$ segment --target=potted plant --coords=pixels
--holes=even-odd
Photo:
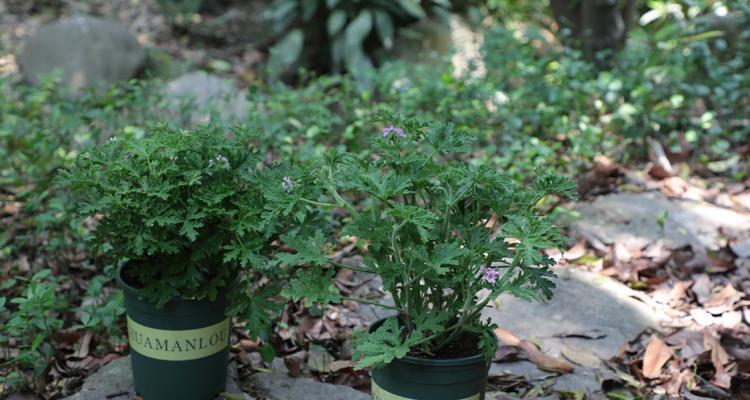
[[[264,336],[278,307],[269,299],[279,292],[278,279],[285,272],[275,267],[283,257],[277,251],[287,238],[293,238],[315,224],[315,210],[297,198],[317,196],[315,192],[306,192],[306,171],[291,164],[264,165],[250,144],[253,137],[240,128],[227,133],[217,127],[203,126],[191,131],[172,130],[163,125],[150,129],[148,135],[118,136],[80,156],[75,167],[60,174],[59,182],[80,196],[81,214],[95,219],[94,242],[99,252],[118,263],[116,279],[124,291],[135,391],[147,400],[181,399],[212,400],[225,386],[231,325],[228,314],[238,315],[253,336]]]
[[[471,164],[466,158],[474,138],[449,124],[435,125],[389,115],[381,115],[387,126],[372,142],[374,156],[361,158],[348,154],[335,153],[328,158],[322,183],[330,192],[330,207],[339,207],[348,213],[341,235],[353,236],[364,253],[364,266],[354,268],[379,275],[383,281],[383,288],[392,298],[395,315],[377,322],[355,339],[356,368],[372,367],[372,390],[374,399],[421,399],[438,400],[483,399],[489,363],[497,345],[492,323],[481,319],[481,311],[502,293],[508,292],[526,299],[543,299],[551,296],[554,285],[550,268],[554,263],[542,250],[562,246],[566,240],[544,215],[542,201],[555,193],[575,197],[573,182],[540,170],[531,184],[520,186],[491,167]],[[308,257],[308,265],[283,292],[294,300],[305,299],[307,303],[335,301],[341,299],[331,281],[313,277],[324,277],[325,258]]]

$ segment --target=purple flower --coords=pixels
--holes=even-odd
[[[395,125],[391,125],[383,129],[382,134],[384,138],[388,138],[389,135],[394,134],[401,138],[403,138],[406,136],[403,130],[403,129],[393,126]]]
[[[295,185],[295,183],[292,178],[288,176],[284,176],[282,180],[281,185],[282,189],[287,192],[291,191]]]
[[[482,266],[479,271],[482,276],[481,278],[488,283],[492,285],[496,283],[497,279],[500,275],[500,272],[490,267],[488,268]]]

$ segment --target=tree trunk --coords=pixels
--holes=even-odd
[[[625,43],[627,32],[632,25],[636,0],[551,0],[551,9],[560,28],[569,30],[570,34],[567,45],[576,45],[581,47],[587,59],[598,62],[597,53],[606,50],[613,52],[622,48]]]

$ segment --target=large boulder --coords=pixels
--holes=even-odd
[[[79,16],[60,20],[41,27],[27,39],[20,55],[20,64],[23,76],[28,83],[38,84],[40,75],[48,74],[58,69],[62,71],[62,83],[67,84],[75,90],[81,88],[133,78],[144,65],[146,58],[146,52],[140,45],[128,28],[117,22],[94,17]]]
[[[186,117],[188,126],[208,122],[215,118],[228,123],[246,118],[248,114],[248,104],[244,94],[229,81],[213,75],[200,71],[185,74],[168,83],[167,88],[167,95],[170,111],[177,116]]]

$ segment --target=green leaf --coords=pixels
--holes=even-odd
[[[319,0],[306,0],[301,2],[302,10],[302,17],[303,21],[308,22],[314,16],[319,4]]]
[[[558,194],[566,197],[571,200],[578,200],[578,193],[576,184],[571,179],[562,176],[553,172],[541,169],[537,169],[535,174],[536,176],[533,185],[533,189],[539,193],[540,197],[552,194]]]
[[[382,172],[377,166],[371,164],[365,166],[359,161],[353,158],[349,157],[342,162],[337,173],[338,182],[343,187],[368,193],[379,199],[384,200],[396,196],[405,195],[412,184],[408,177],[400,175],[393,171]]]
[[[419,0],[397,0],[400,6],[410,15],[418,19],[424,18],[427,15],[421,5]]]
[[[436,246],[430,254],[429,262],[431,267],[435,269],[436,273],[439,275],[446,273],[448,270],[445,268],[441,268],[445,265],[458,265],[461,260],[469,251],[466,249],[462,248],[460,244],[456,242],[452,242],[450,243],[441,243]]]
[[[345,33],[345,47],[350,50],[356,47],[361,47],[361,45],[372,29],[372,13],[367,9],[363,9],[351,23],[347,27]]]
[[[434,125],[429,128],[425,137],[428,143],[437,151],[443,154],[467,152],[471,150],[471,145],[477,140],[476,136],[470,134],[464,130],[457,130],[452,123]]]
[[[386,211],[386,215],[392,217],[396,220],[405,225],[410,225],[416,228],[419,235],[422,241],[426,242],[433,237],[433,231],[435,227],[435,223],[439,220],[439,217],[430,211],[417,206],[399,204],[395,204],[393,208]]]
[[[296,266],[306,264],[323,266],[328,263],[328,259],[324,253],[322,248],[326,240],[322,232],[317,231],[313,237],[307,238],[301,238],[293,234],[286,234],[281,237],[282,242],[296,251],[296,253],[277,253],[276,260],[288,266]]]
[[[240,266],[245,267],[249,265],[255,268],[264,269],[267,265],[268,260],[264,256],[260,255],[263,249],[264,242],[261,237],[253,240],[248,238],[244,240],[239,240],[224,246],[223,249],[226,251],[223,258],[223,263],[228,264],[234,262],[238,262]]]
[[[363,9],[353,21],[349,24],[344,32],[343,56],[348,70],[355,73],[373,69],[372,63],[362,47],[364,41],[372,31],[373,21],[372,13],[367,9]]]
[[[304,41],[304,35],[301,29],[294,29],[287,33],[283,38],[270,49],[270,53],[268,65],[272,74],[278,74],[290,66],[298,60],[302,52]]]
[[[276,355],[275,349],[274,348],[271,344],[265,343],[265,344],[261,346],[259,350],[261,357],[263,361],[269,364],[273,361]]]
[[[391,49],[393,45],[394,31],[395,31],[392,19],[388,13],[380,9],[376,9],[374,13],[377,32],[383,45],[387,49]]]
[[[319,267],[298,270],[295,276],[286,287],[282,290],[281,295],[294,301],[298,301],[304,299],[306,308],[318,304],[324,305],[331,303],[339,303],[342,299],[339,291],[333,284],[333,278],[334,270],[330,269],[325,272]]]
[[[409,352],[410,346],[402,338],[402,330],[399,326],[396,318],[392,317],[386,319],[382,325],[375,331],[363,334],[361,337],[355,338],[355,356],[358,360],[355,366],[356,370],[367,368],[378,367],[386,365],[390,363],[395,359],[403,358]]]
[[[340,32],[346,22],[346,13],[342,10],[336,10],[330,14],[327,21],[327,28],[329,37],[333,37]]]

